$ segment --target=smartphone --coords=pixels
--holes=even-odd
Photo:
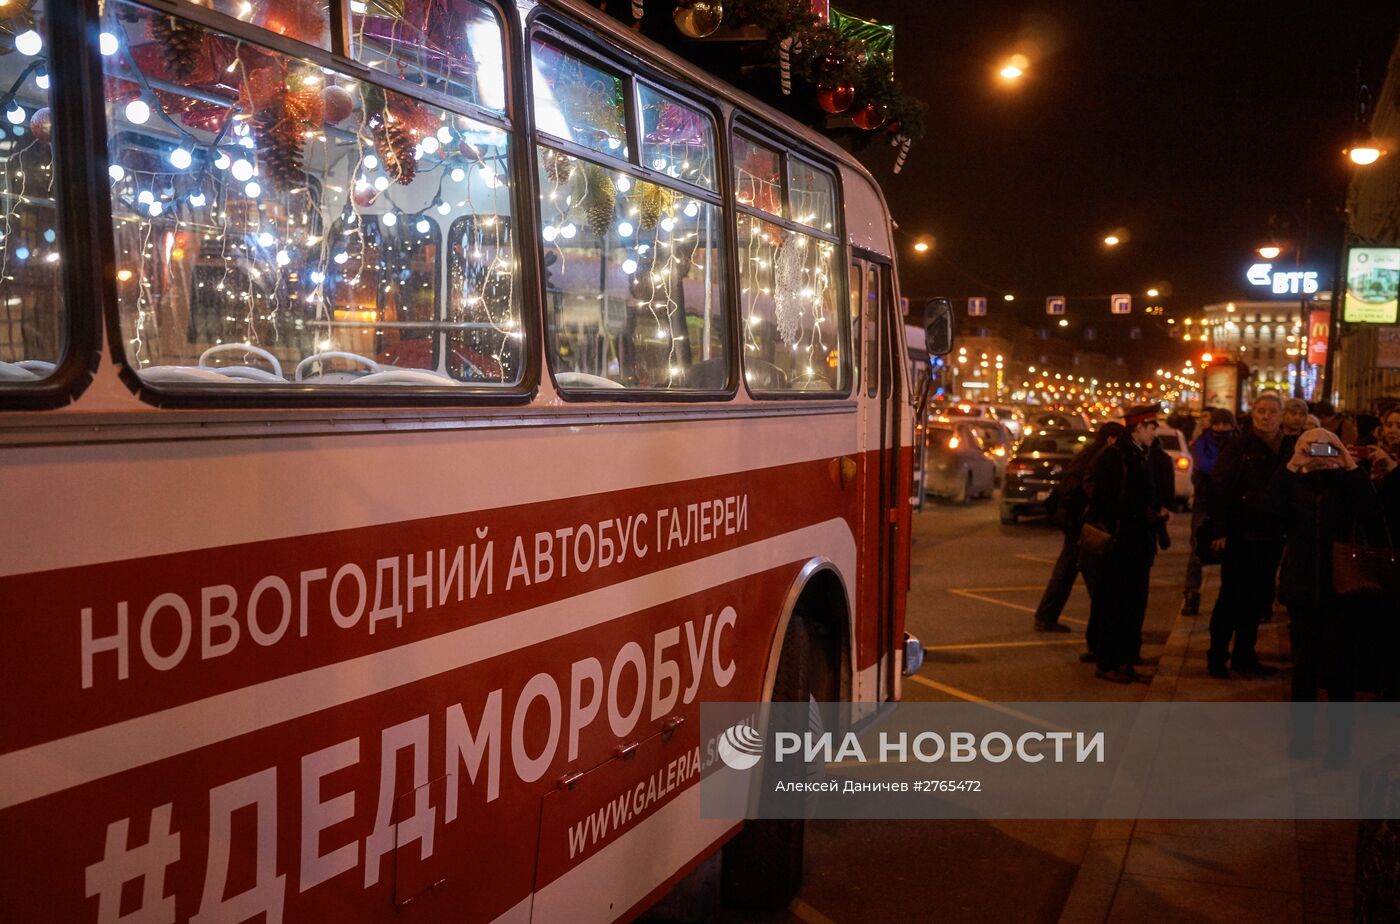
[[[1309,444],[1307,450],[1307,455],[1314,457],[1336,457],[1340,455],[1339,451],[1336,446],[1330,443],[1322,442],[1316,442]]]

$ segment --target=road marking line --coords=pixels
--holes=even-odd
[[[976,593],[970,590],[960,589],[949,589],[949,592],[968,598],[990,603],[1011,609],[1032,614],[1036,612],[1035,608],[1023,606]],[[1087,625],[1087,621],[1063,616],[1060,621],[1080,625]],[[997,588],[985,588],[992,591]]]
[[[969,592],[979,592],[1002,591],[1010,592],[1017,591],[1039,591],[1044,589],[1045,583],[1033,585],[1018,585],[983,587],[957,588],[949,588],[951,592],[958,593],[966,591]]]
[[[908,679],[965,701],[981,705],[999,713],[1054,731],[1070,731],[1051,723],[995,702],[990,701],[967,692],[929,679],[919,674],[913,674]]]
[[[1053,564],[1057,561],[1057,556],[1047,556],[1030,553],[1017,553],[1014,557],[1024,560],[1038,563]]]
[[[794,900],[789,909],[794,916],[807,924],[836,924],[833,919],[823,914],[799,898]]]
[[[924,646],[925,652],[936,651],[951,651],[981,649],[1031,647],[1082,644],[1083,640],[1078,638],[1041,641],[1028,641],[960,644],[952,645]]]

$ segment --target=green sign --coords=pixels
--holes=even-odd
[[[1358,247],[1349,248],[1343,319],[1347,323],[1396,324],[1400,317],[1397,309],[1400,304],[1400,247]]]

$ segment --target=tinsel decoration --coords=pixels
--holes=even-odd
[[[254,117],[255,138],[260,174],[275,190],[284,191],[305,182],[305,174],[302,160],[304,139],[303,126],[292,113],[288,103],[289,93],[284,90],[280,97],[257,111]]]
[[[149,28],[152,38],[160,45],[163,62],[172,76],[181,81],[191,80],[199,67],[205,35],[204,30],[196,24],[173,16],[163,15],[152,15]]]
[[[363,82],[361,88],[364,110],[381,167],[388,178],[401,185],[411,185],[416,175],[416,161],[414,157],[415,142],[410,132],[395,119],[389,108],[385,92],[382,88]]]
[[[773,259],[773,281],[774,319],[781,342],[793,345],[799,341],[801,334],[802,296],[802,271],[806,238],[800,235],[790,235],[778,247]]]
[[[546,175],[552,184],[560,186],[568,182],[573,172],[573,158],[562,152],[547,150],[544,157],[544,164]]]
[[[605,237],[611,225],[616,205],[616,189],[606,170],[602,167],[592,164],[585,164],[583,172],[586,188],[581,204],[585,211],[589,226],[599,238]]]
[[[638,181],[636,194],[642,230],[653,230],[671,210],[676,194],[671,190],[656,184],[645,181]]]

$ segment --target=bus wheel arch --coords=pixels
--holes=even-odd
[[[763,702],[774,702],[774,693],[788,630],[795,616],[803,622],[811,656],[810,663],[812,682],[810,692],[817,702],[851,701],[854,691],[854,627],[846,584],[835,564],[828,559],[814,558],[806,563],[795,579],[784,601],[771,641],[763,688]]]

